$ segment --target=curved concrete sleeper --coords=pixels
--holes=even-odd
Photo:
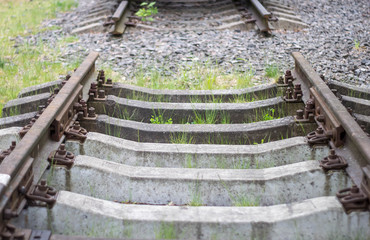
[[[308,159],[320,160],[327,156],[329,152],[328,146],[310,146],[305,137],[295,137],[267,143],[252,145],[223,145],[201,144],[177,144],[155,143],[148,143],[132,141],[94,132],[89,132],[83,145],[75,141],[66,141],[66,148],[77,156],[81,154],[115,162],[133,166],[156,167],[185,168],[213,168],[236,169],[263,168],[279,166],[304,161]]]
[[[177,143],[216,144],[240,144],[244,145],[265,142],[276,141],[294,136],[299,129],[297,128],[293,117],[285,117],[280,119],[244,124],[152,124],[114,118],[104,115],[98,115],[96,122],[81,122],[81,125],[91,132],[97,132],[122,138],[133,141],[142,142],[167,143]]]
[[[2,129],[14,127],[21,127],[25,126],[34,118],[37,113],[38,112],[32,112],[28,113],[22,114],[8,117],[0,118],[0,129]]]
[[[57,80],[55,81],[48,82],[41,84],[40,84],[33,86],[27,87],[22,89],[18,95],[18,98],[22,98],[24,97],[31,96],[43,93],[48,93],[53,92],[54,89],[60,87],[62,83],[62,80]]]
[[[4,105],[3,110],[3,115],[6,116],[11,116],[33,112],[38,111],[38,107],[41,105],[46,105],[48,98],[52,95],[49,93],[41,93],[41,94],[14,99],[9,101]]]
[[[132,239],[157,239],[158,233],[164,231],[171,231],[176,239],[271,239],[278,240],[295,239],[302,237],[309,239],[365,239],[370,235],[369,212],[354,212],[348,215],[344,213],[341,205],[335,197],[322,197],[305,200],[301,202],[263,207],[203,207],[175,206],[158,206],[127,204],[122,204],[90,197],[70,192],[60,191],[55,206],[51,209],[35,207],[30,207],[24,210],[19,217],[14,220],[17,226],[32,229],[46,229],[53,230],[55,234],[79,235],[110,238],[119,238],[126,237]]]
[[[292,202],[325,195],[333,195],[339,190],[351,185],[351,182],[343,172],[334,172],[330,175],[325,174],[321,169],[317,161],[309,161],[271,168],[263,169],[191,169],[138,167],[125,165],[81,155],[76,157],[73,167],[69,170],[62,167],[55,167],[45,173],[44,178],[49,180],[50,185],[58,189],[71,191],[86,195],[109,200],[123,202],[127,201],[150,204],[167,204],[171,202],[177,205],[191,204],[195,201],[201,205],[227,206],[247,204],[252,205],[268,205]]]
[[[208,101],[212,100],[217,99],[221,101],[226,102],[232,101],[241,97],[249,97],[258,99],[275,97],[278,90],[276,84],[270,84],[260,85],[253,87],[241,89],[221,90],[169,90],[153,89],[131,85],[120,83],[113,83],[113,88],[106,88],[106,94],[110,95],[114,95],[121,98],[133,98],[145,100],[171,102],[191,102],[195,99],[203,101]]]
[[[211,119],[217,123],[225,122],[232,123],[241,123],[258,121],[262,120],[266,114],[274,118],[283,117],[296,114],[296,110],[304,107],[303,103],[291,103],[287,104],[281,97],[277,97],[258,101],[242,103],[185,103],[151,102],[120,98],[109,94],[106,101],[95,101],[89,102],[89,106],[94,107],[98,114],[106,114],[113,117],[149,123],[152,116],[159,116],[167,121],[170,117],[174,123],[190,123],[198,121],[201,119]]]

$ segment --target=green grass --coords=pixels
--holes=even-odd
[[[280,75],[281,77],[282,71],[278,66],[277,64],[268,64],[265,68],[265,76],[269,77],[270,78],[274,79],[275,82],[277,82],[279,77]]]
[[[172,118],[170,118],[166,120],[165,121],[162,115],[157,116],[151,115],[150,122],[153,124],[171,124],[173,123]]]
[[[360,46],[361,42],[359,40],[355,39],[354,42],[354,48],[355,50],[359,50],[360,48]]]
[[[217,111],[215,110],[207,110],[206,109],[205,114],[201,114],[198,112],[194,110],[194,122],[193,120],[192,124],[215,124],[217,121]]]
[[[193,206],[198,207],[196,206],[201,206],[203,205],[202,198],[200,190],[200,183],[197,181],[192,188],[193,188],[192,193],[192,197],[189,203],[188,204],[189,206]]]
[[[155,232],[155,235],[156,239],[176,239],[177,237],[176,231],[174,223],[161,223],[159,227]]]
[[[66,36],[60,40],[62,41],[60,42],[65,43],[74,43],[78,41],[80,39],[76,36]]]
[[[192,144],[194,143],[194,139],[193,136],[189,136],[191,135],[185,132],[180,132],[182,133],[176,133],[170,134],[170,143],[175,144]]]
[[[102,105],[104,114],[111,117],[118,118],[126,120],[132,120],[134,119],[136,115],[137,109],[134,109],[131,114],[128,109],[125,107],[122,109],[121,109],[119,104],[117,103],[116,103],[113,109],[113,111],[108,111],[105,106],[106,105]]]
[[[17,43],[14,39],[18,36],[26,36],[51,29],[41,27],[41,22],[46,19],[50,19],[55,17],[57,12],[66,11],[77,5],[74,0],[35,0],[31,1],[25,0],[17,0],[11,1],[3,0],[0,5],[0,44],[1,48],[0,57],[0,116],[4,104],[8,101],[17,97],[18,92],[22,89],[26,87],[50,81],[57,80],[60,74],[64,74],[69,70],[76,68],[76,63],[64,64],[58,61],[58,55],[63,44],[58,42],[58,46],[49,46],[42,43],[41,41],[37,43],[26,42],[26,40],[22,43]]]
[[[253,69],[250,69],[250,70],[244,73],[240,74],[237,75],[237,88],[246,88],[251,86],[252,84],[252,78],[254,77],[254,73]]]
[[[171,124],[173,123],[172,118],[165,119],[164,115],[165,111],[163,111],[159,109],[160,110],[154,111],[153,109],[153,115],[151,115],[150,122],[150,123],[155,124]]]
[[[258,206],[260,205],[260,198],[252,196],[253,195],[241,194],[237,194],[239,195],[230,196],[232,200],[233,206],[240,207]]]
[[[184,167],[187,168],[197,168],[197,163],[196,159],[193,158],[193,155],[189,154],[186,154],[184,163]]]
[[[236,70],[229,72],[229,69],[222,68],[216,63],[211,63],[209,60],[203,63],[195,60],[190,63],[178,66],[178,68],[176,72],[166,68],[164,65],[160,67],[152,67],[148,69],[145,69],[141,66],[137,67],[135,73],[131,76],[132,80],[129,83],[144,87],[147,87],[155,89],[181,89],[204,90],[225,89],[242,88],[254,86],[252,80],[254,76],[254,69],[249,69],[243,72]]]
[[[248,116],[244,123],[251,123],[255,122],[272,120],[279,119],[286,116],[286,114],[283,108],[279,107],[275,108],[271,108],[265,109],[266,108],[260,109],[255,109],[255,114],[253,115]]]

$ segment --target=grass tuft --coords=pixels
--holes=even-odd
[[[159,227],[155,232],[156,239],[175,239],[177,238],[176,233],[176,231],[174,223],[161,223]]]
[[[265,75],[270,78],[274,79],[276,83],[278,80],[279,76],[281,76],[282,72],[280,68],[276,65],[278,64],[268,64],[265,69]]]

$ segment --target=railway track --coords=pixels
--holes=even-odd
[[[265,1],[268,8],[266,8],[257,0],[227,0],[217,1],[213,0],[201,1],[186,0],[178,1],[168,1],[164,0],[156,1],[156,6],[159,10],[159,14],[154,16],[152,21],[142,21],[141,17],[135,15],[142,7],[141,5],[144,1],[139,0],[135,1],[111,1],[101,0],[77,12],[79,20],[72,33],[81,33],[107,31],[114,35],[118,35],[123,34],[127,26],[133,26],[140,29],[153,30],[159,31],[164,30],[189,30],[193,31],[216,30],[230,29],[247,30],[251,30],[256,27],[262,32],[270,32],[274,29],[286,29],[295,30],[307,27],[291,8],[284,3],[275,1]]]
[[[8,117],[0,118],[0,149],[4,150],[0,158],[2,233],[3,239],[72,239],[87,239],[92,237],[142,239],[324,239],[350,238],[365,239],[369,236],[370,156],[370,139],[356,122],[354,116],[369,133],[369,91],[331,82],[327,86],[300,53],[293,53],[296,69],[287,72],[279,84],[265,85],[246,89],[204,91],[154,90],[112,82],[103,72],[94,69],[98,53],[91,53],[74,73],[64,79],[22,90],[17,99],[7,103],[3,111]]]

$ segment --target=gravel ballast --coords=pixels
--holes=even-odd
[[[77,35],[80,41],[68,44],[61,50],[60,61],[67,62],[74,58],[81,59],[91,50],[100,52],[100,67],[108,65],[114,70],[122,74],[123,80],[130,80],[138,68],[149,69],[155,68],[163,70],[164,74],[170,74],[175,71],[181,66],[186,66],[193,62],[208,62],[217,63],[227,71],[247,71],[251,69],[261,78],[264,74],[264,70],[268,64],[276,64],[283,70],[294,68],[293,58],[289,55],[294,51],[300,51],[303,55],[313,66],[316,71],[324,76],[326,80],[336,80],[364,87],[370,87],[370,28],[370,2],[366,0],[350,1],[326,1],[316,0],[308,1],[283,1],[292,7],[305,23],[309,24],[309,28],[296,31],[274,30],[271,37],[265,37],[256,30],[246,31],[235,30],[173,31],[154,31],[135,28],[129,28],[122,37],[111,36],[107,33],[94,33]],[[77,19],[79,14],[83,14],[83,10],[95,3],[92,1],[80,0],[79,6],[75,11],[59,15],[57,19],[46,22],[46,26],[58,25],[62,29],[43,32],[25,39],[17,38],[18,42],[28,41],[32,43],[42,41],[53,45],[60,39],[65,38],[73,27],[73,19]]]

